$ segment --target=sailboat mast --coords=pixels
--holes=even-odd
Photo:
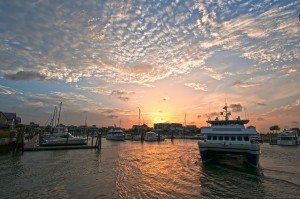
[[[139,117],[138,130],[138,135],[140,132],[140,108],[138,108],[139,112]]]
[[[55,126],[55,118],[57,110],[57,107],[56,106],[54,107],[53,116],[51,120],[51,126],[53,127],[54,124]]]
[[[60,122],[60,118],[61,110],[62,102],[60,102],[59,112],[58,119],[58,126]]]
[[[86,114],[85,121],[85,134],[87,131],[87,116]]]

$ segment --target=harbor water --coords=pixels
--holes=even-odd
[[[256,169],[238,160],[226,159],[216,162],[212,162],[204,166],[201,162],[196,140],[179,140],[148,143],[126,141],[120,142],[107,141],[103,139],[101,152],[93,149],[78,150],[26,152],[22,155],[0,155],[0,198],[300,198],[300,147],[283,147],[275,145],[263,144],[261,148],[260,167]]]

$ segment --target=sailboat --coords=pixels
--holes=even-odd
[[[142,136],[140,132],[140,127],[141,127],[140,123],[140,119],[141,113],[140,108],[138,108],[139,112],[139,116],[138,129],[138,133],[136,134],[132,134],[132,141],[142,141]]]
[[[60,118],[62,102],[61,101],[60,105],[57,122],[57,125],[53,126],[50,133],[45,133],[39,136],[39,145],[42,146],[49,146],[68,145],[83,145],[87,144],[87,140],[83,138],[78,138],[69,133],[67,128],[63,125],[60,125]],[[56,124],[56,120],[57,108],[55,107],[51,123],[51,125]]]

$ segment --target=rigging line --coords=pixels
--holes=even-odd
[[[47,118],[47,120],[44,125],[45,127],[47,125],[52,116],[50,113],[48,120]]]
[[[60,117],[61,113],[62,102],[60,102],[59,111],[57,122],[59,126],[60,121]]]

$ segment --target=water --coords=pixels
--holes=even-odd
[[[289,147],[271,146],[267,144],[262,144],[261,151],[260,168],[256,169],[240,162],[229,160],[224,160],[206,165],[202,165],[197,146],[196,141],[192,140],[169,140],[160,143],[120,142],[114,142],[103,140],[103,147],[100,153],[94,150],[45,151],[39,152],[25,152],[22,156],[0,155],[0,198],[300,198],[300,147]]]

